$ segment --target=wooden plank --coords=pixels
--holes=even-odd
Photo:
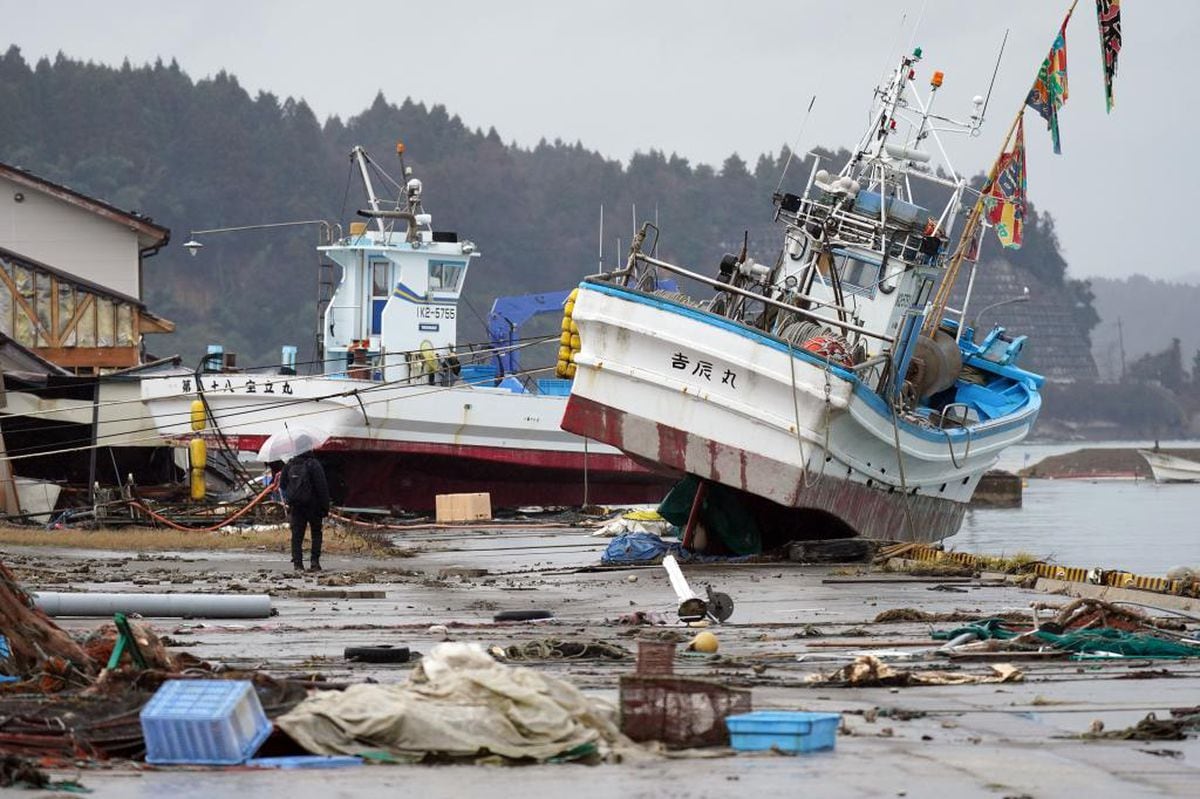
[[[62,331],[62,338],[69,336],[71,332],[75,331],[79,323],[83,317],[90,309],[95,300],[95,294],[87,293],[82,301],[79,301],[77,296],[76,307],[73,314]]]
[[[973,577],[929,577],[922,576],[918,577],[842,578],[828,578],[821,580],[822,584],[841,585],[857,585],[920,583],[928,583],[969,584],[976,583],[977,579]]]
[[[134,311],[135,317],[135,330],[139,333],[143,334],[150,333],[173,333],[176,329],[175,323],[171,321],[135,307]]]
[[[1034,589],[1043,592],[1061,594],[1076,597],[1099,599],[1110,602],[1126,601],[1137,602],[1155,607],[1200,614],[1200,598],[1173,595],[1135,589],[1081,583],[1050,578],[1038,578]]]
[[[119,368],[139,365],[140,355],[137,345],[124,347],[38,347],[32,348],[38,355],[60,366],[71,368]]]
[[[834,649],[846,649],[850,650],[861,649],[884,648],[921,647],[927,648],[940,646],[943,642],[932,639],[915,640],[911,639],[895,640],[874,640],[844,639],[838,640],[831,638],[830,640],[810,641],[805,641],[804,645],[809,648]]]
[[[33,328],[34,334],[34,342],[17,342],[26,345],[32,343],[36,343],[36,339],[40,326],[35,310],[29,304],[21,294],[14,280],[4,269],[0,269],[0,279],[8,288],[17,306],[21,308],[29,319]],[[13,332],[15,334],[15,324]]]
[[[51,274],[50,309],[50,325],[51,329],[47,335],[50,346],[62,346],[62,341],[59,329],[59,279]]]

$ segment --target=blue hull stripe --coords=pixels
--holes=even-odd
[[[660,297],[599,282],[585,281],[579,285],[582,290],[592,291],[679,315],[729,332],[784,353],[823,369],[826,365],[826,361],[804,350],[789,347],[784,343],[759,331],[726,318]],[[969,438],[973,444],[980,444],[992,436],[1033,422],[1040,407],[1040,399],[1035,392],[1029,392],[1030,402],[1008,422],[989,425],[985,431],[970,432],[961,428],[944,431],[933,431],[900,419],[899,426],[905,432],[926,440],[946,442],[947,438],[955,443],[964,442]],[[890,426],[892,414],[886,402],[853,373],[837,365],[830,365],[830,373],[853,385],[853,394],[864,402]]]

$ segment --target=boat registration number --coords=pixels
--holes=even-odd
[[[422,305],[417,307],[417,317],[423,319],[431,319],[454,320],[456,313],[456,306],[428,305]]]

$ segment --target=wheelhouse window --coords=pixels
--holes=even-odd
[[[389,295],[391,290],[390,269],[390,263],[387,261],[372,261],[372,298],[385,298]]]
[[[386,260],[374,260],[370,262],[371,268],[371,322],[370,335],[382,335],[382,313],[387,304],[392,289],[391,272],[391,263]]]
[[[431,261],[429,267],[429,291],[434,292],[457,292],[459,288],[466,265],[460,262],[436,261]]]
[[[851,257],[846,254],[837,258],[837,264],[842,284],[853,293],[860,294],[873,295],[878,284],[880,275],[879,265]]]

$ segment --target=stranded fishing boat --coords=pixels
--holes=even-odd
[[[395,203],[382,201],[373,188],[368,155],[360,147],[353,151],[369,204],[360,214],[371,221],[351,224],[349,234],[318,248],[341,272],[321,319],[323,374],[300,375],[291,367],[269,373],[221,370],[219,362],[204,369],[143,381],[142,395],[160,433],[179,442],[192,435],[190,408],[196,399],[203,403],[205,435],[214,444],[256,453],[269,435],[284,432],[287,424],[317,429],[330,437],[319,451],[333,482],[342,486],[341,503],[356,506],[391,506],[420,511],[433,508],[436,493],[489,491],[495,506],[655,502],[663,493],[664,481],[612,447],[591,443],[560,428],[569,381],[532,378],[518,369],[518,352],[528,344],[514,336],[514,324],[538,311],[560,313],[565,294],[509,298],[493,307],[493,344],[482,354],[485,364],[460,364],[457,348],[457,306],[471,262],[480,255],[474,244],[449,232],[435,231],[422,203],[422,182],[410,178]]]
[[[1180,482],[1193,483],[1200,482],[1200,462],[1173,455],[1155,449],[1137,451],[1147,462],[1157,483],[1176,483]]]
[[[813,163],[804,195],[776,194],[776,219],[784,228],[782,251],[774,264],[758,264],[746,253],[724,256],[714,279],[646,254],[658,231],[648,224],[637,235],[624,269],[588,278],[580,285],[570,314],[580,335],[570,359],[576,374],[563,423],[566,430],[607,443],[662,471],[699,477],[693,519],[709,482],[746,492],[749,506],[787,521],[792,538],[852,535],[889,540],[934,541],[955,534],[977,483],[1003,450],[1025,438],[1038,416],[1042,378],[1018,365],[1025,339],[996,326],[976,344],[975,331],[964,325],[966,302],[957,311],[946,306],[961,262],[977,260],[985,201],[945,160],[940,131],[977,132],[983,121],[984,98],[977,98],[971,120],[961,123],[930,113],[943,74],[935,72],[925,98],[914,87],[921,49],[902,58],[889,80],[876,90],[872,122],[848,161],[833,175]],[[696,281],[715,290],[707,299],[651,290],[661,271]],[[1020,189],[1024,186],[1023,148],[1019,159],[1006,152],[993,170],[985,194],[1020,170]],[[974,192],[974,208],[952,248],[958,211]],[[934,153],[944,155],[940,168],[934,168]]]

